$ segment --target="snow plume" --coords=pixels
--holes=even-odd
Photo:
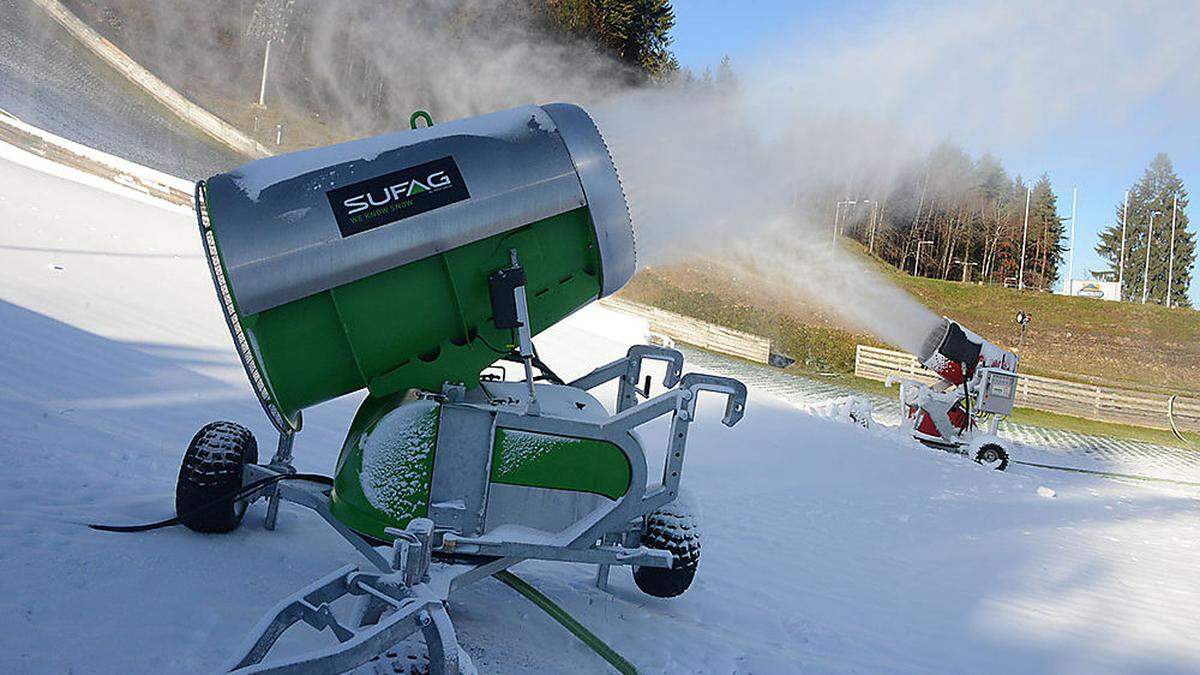
[[[833,237],[834,202],[847,197],[846,190],[870,188],[869,196],[878,199],[902,167],[922,150],[893,126],[849,118],[822,118],[807,114],[800,98],[790,107],[775,108],[758,97],[754,82],[744,82],[737,96],[681,90],[630,94],[596,112],[617,163],[637,230],[640,261],[644,264],[680,262],[699,255],[713,257],[757,278],[758,285],[778,295],[819,302],[841,317],[850,328],[866,331],[895,346],[916,353],[927,335],[941,323],[938,316],[856,258],[838,250]]]
[[[868,332],[883,340],[912,354],[920,354],[926,337],[944,325],[941,318],[910,295],[853,257],[835,249],[828,237],[817,241],[797,237],[790,233],[806,227],[791,218],[775,222],[776,227],[752,239],[727,241],[723,259],[754,277],[760,285],[784,297],[791,295],[802,300],[817,300],[839,315],[852,328]]]
[[[1200,4],[1189,2],[1137,4],[1039,0],[1004,3],[947,3],[844,23],[818,42],[798,40],[769,52],[770,63],[737,63],[738,85],[715,90],[638,91],[617,96],[594,111],[611,147],[631,203],[643,264],[679,261],[699,254],[734,259],[768,279],[780,280],[837,311],[851,323],[912,352],[937,316],[848,256],[836,255],[830,243],[836,200],[885,198],[900,174],[949,137],[971,149],[1022,153],[1060,131],[1080,124],[1110,129],[1153,98],[1187,114],[1200,98],[1200,50],[1190,31],[1200,23]]]
[[[1081,125],[1107,135],[1148,102],[1178,111],[1180,129],[1200,98],[1199,42],[1190,34],[1200,22],[1200,4],[1190,0],[1137,3],[1024,0],[1003,3],[942,1],[888,10],[876,9],[763,48],[770,61],[735,60],[738,86],[631,88],[628,70],[579,41],[567,41],[546,29],[540,3],[523,0],[376,1],[336,0],[222,0],[216,3],[142,3],[135,0],[111,0],[152,14],[154,48],[138,50],[176,83],[201,79],[232,99],[256,98],[265,36],[283,32],[272,52],[267,102],[288,101],[357,137],[405,127],[412,108],[427,108],[439,122],[523,104],[571,101],[584,105],[597,119],[612,149],[630,200],[644,265],[722,253],[735,242],[747,264],[812,292],[850,320],[903,347],[919,337],[888,335],[899,314],[919,315],[907,297],[847,258],[829,256],[826,246],[838,199],[883,199],[902,172],[947,136],[972,150],[1019,154],[1065,129]],[[254,27],[256,15],[287,16],[272,27]],[[879,307],[863,304],[880,295]]]
[[[318,90],[348,115],[352,128],[367,129],[378,128],[381,111],[396,110],[392,124],[405,123],[413,107],[431,110],[437,120],[455,119],[535,102],[572,101],[588,104],[603,99],[624,87],[628,73],[625,68],[580,41],[566,42],[547,31],[535,3],[518,0],[456,0],[452,2],[415,2],[369,3],[341,0],[334,2],[307,3],[297,30],[307,38],[303,70]],[[374,93],[360,90],[363,80],[386,85]]]

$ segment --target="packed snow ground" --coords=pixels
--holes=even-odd
[[[611,594],[594,589],[592,567],[528,562],[516,568],[647,673],[926,672],[1195,672],[1200,670],[1200,502],[1192,491],[1017,468],[1002,473],[863,429],[810,416],[767,394],[753,391],[747,416],[734,430],[721,427],[716,399],[703,406],[686,461],[684,484],[702,505],[703,557],[696,585],[678,600],[657,600],[638,593],[627,571],[614,569]],[[276,532],[261,529],[261,504],[232,535],[203,536],[178,527],[139,535],[93,532],[84,522],[143,522],[173,514],[173,487],[183,446],[200,425],[222,417],[249,425],[269,452],[271,431],[244,379],[221,320],[191,217],[0,160],[0,547],[0,672],[174,673],[216,671],[264,611],[284,595],[357,556],[313,514],[285,506]],[[484,581],[455,595],[450,606],[461,640],[483,673],[604,672],[603,663],[523,599],[496,582]],[[566,375],[575,375],[622,354],[634,329],[590,308],[538,338],[541,354]],[[300,471],[330,472],[358,395],[309,410],[296,449]]]

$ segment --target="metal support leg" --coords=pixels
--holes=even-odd
[[[514,288],[514,299],[518,322],[518,351],[521,358],[528,387],[528,401],[527,414],[534,415],[540,415],[540,406],[537,400],[532,369],[533,346],[531,328],[527,303],[526,290],[524,282]],[[512,267],[517,268],[519,264],[517,251],[514,247],[510,252],[510,259]]]
[[[277,518],[280,500],[279,485],[273,485],[270,497],[268,498],[267,511],[264,521],[264,528],[272,532],[276,527]]]
[[[417,616],[427,648],[430,665],[430,675],[457,675],[460,671],[459,646],[454,628],[444,604],[426,605],[426,610]]]
[[[276,452],[269,466],[276,468],[281,471],[294,471],[291,463],[295,432],[289,431],[280,433]],[[264,524],[265,529],[273,531],[276,526],[280,500],[280,488],[278,482],[271,487]]]
[[[608,533],[601,540],[601,546],[618,546],[635,549],[640,548],[640,538],[632,543],[626,541],[626,533]],[[597,567],[597,572],[595,582],[595,586],[602,591],[608,591],[609,574],[612,565],[608,563],[600,563]]]
[[[597,574],[595,584],[597,588],[603,591],[608,591],[608,583],[609,579],[610,565],[606,564],[601,564],[597,566]]]
[[[432,520],[415,518],[405,530],[390,530],[396,537],[392,552],[398,568],[385,564],[377,571],[361,571],[358,566],[348,565],[318,580],[277,604],[257,625],[229,666],[230,671],[238,673],[270,673],[294,675],[341,672],[355,668],[418,630],[422,633],[429,653],[431,675],[458,675],[460,650],[442,596],[433,591],[425,580],[429,579]],[[300,621],[319,631],[330,630],[339,644],[296,655],[284,656],[272,661],[266,658],[277,640],[291,627]],[[348,595],[359,596],[349,621],[339,617],[335,602]]]

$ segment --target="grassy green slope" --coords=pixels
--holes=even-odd
[[[987,338],[1011,348],[1017,344],[1018,329],[1014,317],[1020,309],[1032,314],[1021,355],[1022,372],[1078,381],[1167,393],[1200,395],[1200,311],[1118,302],[912,277],[868,256],[860,247],[855,249],[864,264],[876,268],[886,279],[911,293],[934,311],[956,319]],[[799,365],[810,371],[852,372],[855,345],[861,343],[882,345],[878,340],[846,328],[835,315],[819,304],[784,298],[732,269],[708,261],[642,270],[622,293],[628,298],[771,338],[777,349],[801,361]]]

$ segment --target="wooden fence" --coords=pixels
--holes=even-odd
[[[663,335],[672,340],[700,347],[710,351],[726,354],[761,363],[768,363],[770,354],[770,342],[767,338],[709,323],[700,320],[624,299],[610,297],[601,301],[601,305],[625,313],[634,315],[648,320],[651,332]]]
[[[1170,396],[1092,385],[1022,374],[1018,381],[1016,405],[1056,413],[1103,421],[1165,429],[1170,429],[1168,410]],[[856,352],[855,375],[881,382],[890,377],[932,383],[941,379],[923,367],[912,354],[858,344]],[[1174,405],[1174,420],[1180,430],[1200,431],[1200,399],[1178,397]]]

